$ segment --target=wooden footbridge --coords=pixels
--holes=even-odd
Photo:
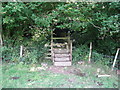
[[[63,37],[64,36],[60,37],[62,36],[58,37],[54,37],[54,33],[55,34],[52,30],[51,35],[51,42],[50,49],[51,47],[50,51],[51,52],[47,55],[50,56],[45,58],[49,58],[54,62],[52,63],[56,66],[71,66],[72,64],[72,41],[70,39],[70,33],[67,33],[67,35]],[[63,42],[58,42],[61,41]]]

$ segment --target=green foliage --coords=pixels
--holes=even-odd
[[[99,3],[89,2],[78,2],[74,3],[70,2],[54,2],[56,3],[50,2],[52,3],[46,2],[28,2],[30,3],[25,2],[17,3],[8,2],[2,4],[3,26],[3,30],[2,34],[4,46],[8,48],[14,47],[17,46],[24,45],[27,47],[32,46],[35,41],[36,43],[37,41],[38,46],[42,46],[38,43],[44,43],[44,40],[48,42],[49,41],[50,33],[51,30],[60,29],[66,29],[70,30],[72,34],[71,36],[76,40],[74,44],[76,46],[78,45],[89,44],[89,42],[95,42],[96,46],[93,46],[96,48],[94,48],[97,52],[112,55],[110,54],[114,55],[117,47],[118,47],[120,41],[119,38],[120,32],[119,28],[120,24],[119,19],[120,15],[119,13],[120,7],[120,3],[118,2],[107,2],[103,3],[103,2]],[[40,50],[36,47],[36,51],[32,50],[30,55],[30,50],[26,57],[31,57],[33,53],[34,55],[38,55],[36,52],[42,53],[40,48]],[[74,60],[81,59],[85,59],[89,56],[86,56],[86,58],[78,58],[79,56],[76,52],[76,57],[78,57]],[[34,60],[36,63],[36,59],[38,59],[38,56],[34,56],[30,61]],[[9,54],[13,53],[11,49],[9,50]],[[83,54],[83,57],[85,57],[83,52],[81,55]],[[80,51],[83,50],[80,46],[81,50]],[[5,52],[7,53],[7,49]],[[107,51],[106,49],[107,46]]]
[[[50,3],[40,2],[38,3],[7,3],[3,4],[3,13],[4,11],[3,18],[3,25],[5,29],[5,33],[7,33],[6,30],[7,28],[7,32],[9,29],[8,35],[11,31],[16,35],[18,33],[22,35],[24,35],[23,34],[25,30],[29,31],[31,31],[26,29],[30,29],[32,29],[28,27],[31,26],[36,25],[36,26],[41,28],[41,30],[46,31],[48,31],[57,27],[64,29],[67,28],[73,31],[81,31],[82,34],[84,31],[88,31],[88,28],[90,24],[94,27],[99,30],[99,36],[97,37],[102,37],[111,36],[115,33],[118,33],[119,31],[119,12],[118,14],[119,8],[119,2],[101,3],[87,3],[83,2],[75,3]],[[16,31],[15,29],[19,29],[18,28],[20,29]],[[112,9],[112,13],[111,11]]]
[[[25,49],[24,54],[24,55],[21,59],[21,61],[27,64],[35,64],[39,63],[43,61],[45,56],[44,53],[48,50],[44,49],[44,48],[41,44],[40,46],[42,47],[38,48],[40,47],[35,47],[31,48],[29,47]]]
[[[32,42],[25,40],[25,42],[27,43],[23,44],[23,57],[20,57],[20,46],[21,44],[18,45],[13,47],[11,44],[13,42],[9,40],[3,43],[7,46],[3,46],[1,49],[2,53],[2,61],[5,62],[11,62],[18,63],[22,62],[28,64],[37,63],[43,61],[44,57],[44,53],[47,51],[44,47],[44,45],[46,41],[40,42]]]
[[[99,45],[94,46],[96,50],[103,54],[108,55],[114,55],[116,53],[116,49],[118,49],[115,47],[119,47],[119,43],[115,43],[118,42],[112,38],[107,38],[103,40],[98,40],[97,42]]]
[[[1,48],[2,54],[2,61],[5,62],[17,62],[18,64],[19,60],[19,47],[7,47],[5,46]]]
[[[76,47],[73,51],[73,61],[74,63],[80,61],[88,61],[89,53],[89,47],[86,45],[82,45],[78,47]],[[92,54],[91,61],[97,63],[95,64],[100,64],[104,65],[108,66],[106,65],[110,66],[111,64],[111,60],[113,63],[113,58],[107,57],[104,56],[106,55],[101,54],[94,50],[93,49]]]
[[[73,62],[79,61],[83,60],[81,61],[87,61],[88,59],[89,52],[89,48],[85,45],[82,45],[78,47],[73,50]]]

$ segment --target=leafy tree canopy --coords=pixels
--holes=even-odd
[[[32,40],[38,41],[47,39],[46,37],[50,35],[50,31],[55,29],[57,28],[64,29],[68,29],[72,32],[79,32],[79,38],[81,34],[82,36],[83,34],[82,38],[85,42],[87,40],[88,36],[93,37],[91,40],[99,39],[103,39],[109,37],[114,38],[112,39],[117,40],[114,42],[119,42],[120,32],[119,28],[120,24],[119,20],[120,14],[119,15],[120,7],[120,3],[118,2],[104,2],[106,3],[101,2],[97,3],[91,2],[74,2],[76,3],[70,2],[33,2],[35,3],[31,2],[27,3],[27,2],[19,2],[14,3],[10,2],[6,2],[8,3],[3,3],[2,11],[3,17],[3,35],[4,39],[11,38],[15,40],[21,40],[25,39],[22,37],[32,37]]]

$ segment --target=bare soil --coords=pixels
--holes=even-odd
[[[53,73],[66,74],[64,75],[69,74],[74,74],[79,76],[83,76],[81,77],[86,76],[86,74],[81,72],[81,70],[71,66],[72,67],[59,67],[55,66],[51,66],[46,70],[52,72]]]

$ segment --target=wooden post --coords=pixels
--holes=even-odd
[[[68,46],[67,48],[69,51],[70,47],[70,32],[68,32]]]
[[[2,38],[2,34],[0,32],[0,44],[2,47],[3,43]]]
[[[90,42],[90,47],[89,58],[88,63],[91,63],[91,59],[92,51],[92,42]]]
[[[22,57],[23,53],[23,46],[21,44],[20,49],[20,57]]]
[[[51,29],[51,58],[53,61],[54,63],[54,59],[53,48],[53,31]]]
[[[70,50],[71,60],[72,62],[72,41],[70,41]]]
[[[118,48],[115,56],[114,61],[112,67],[112,72],[115,65],[116,61],[119,51],[120,48]]]

